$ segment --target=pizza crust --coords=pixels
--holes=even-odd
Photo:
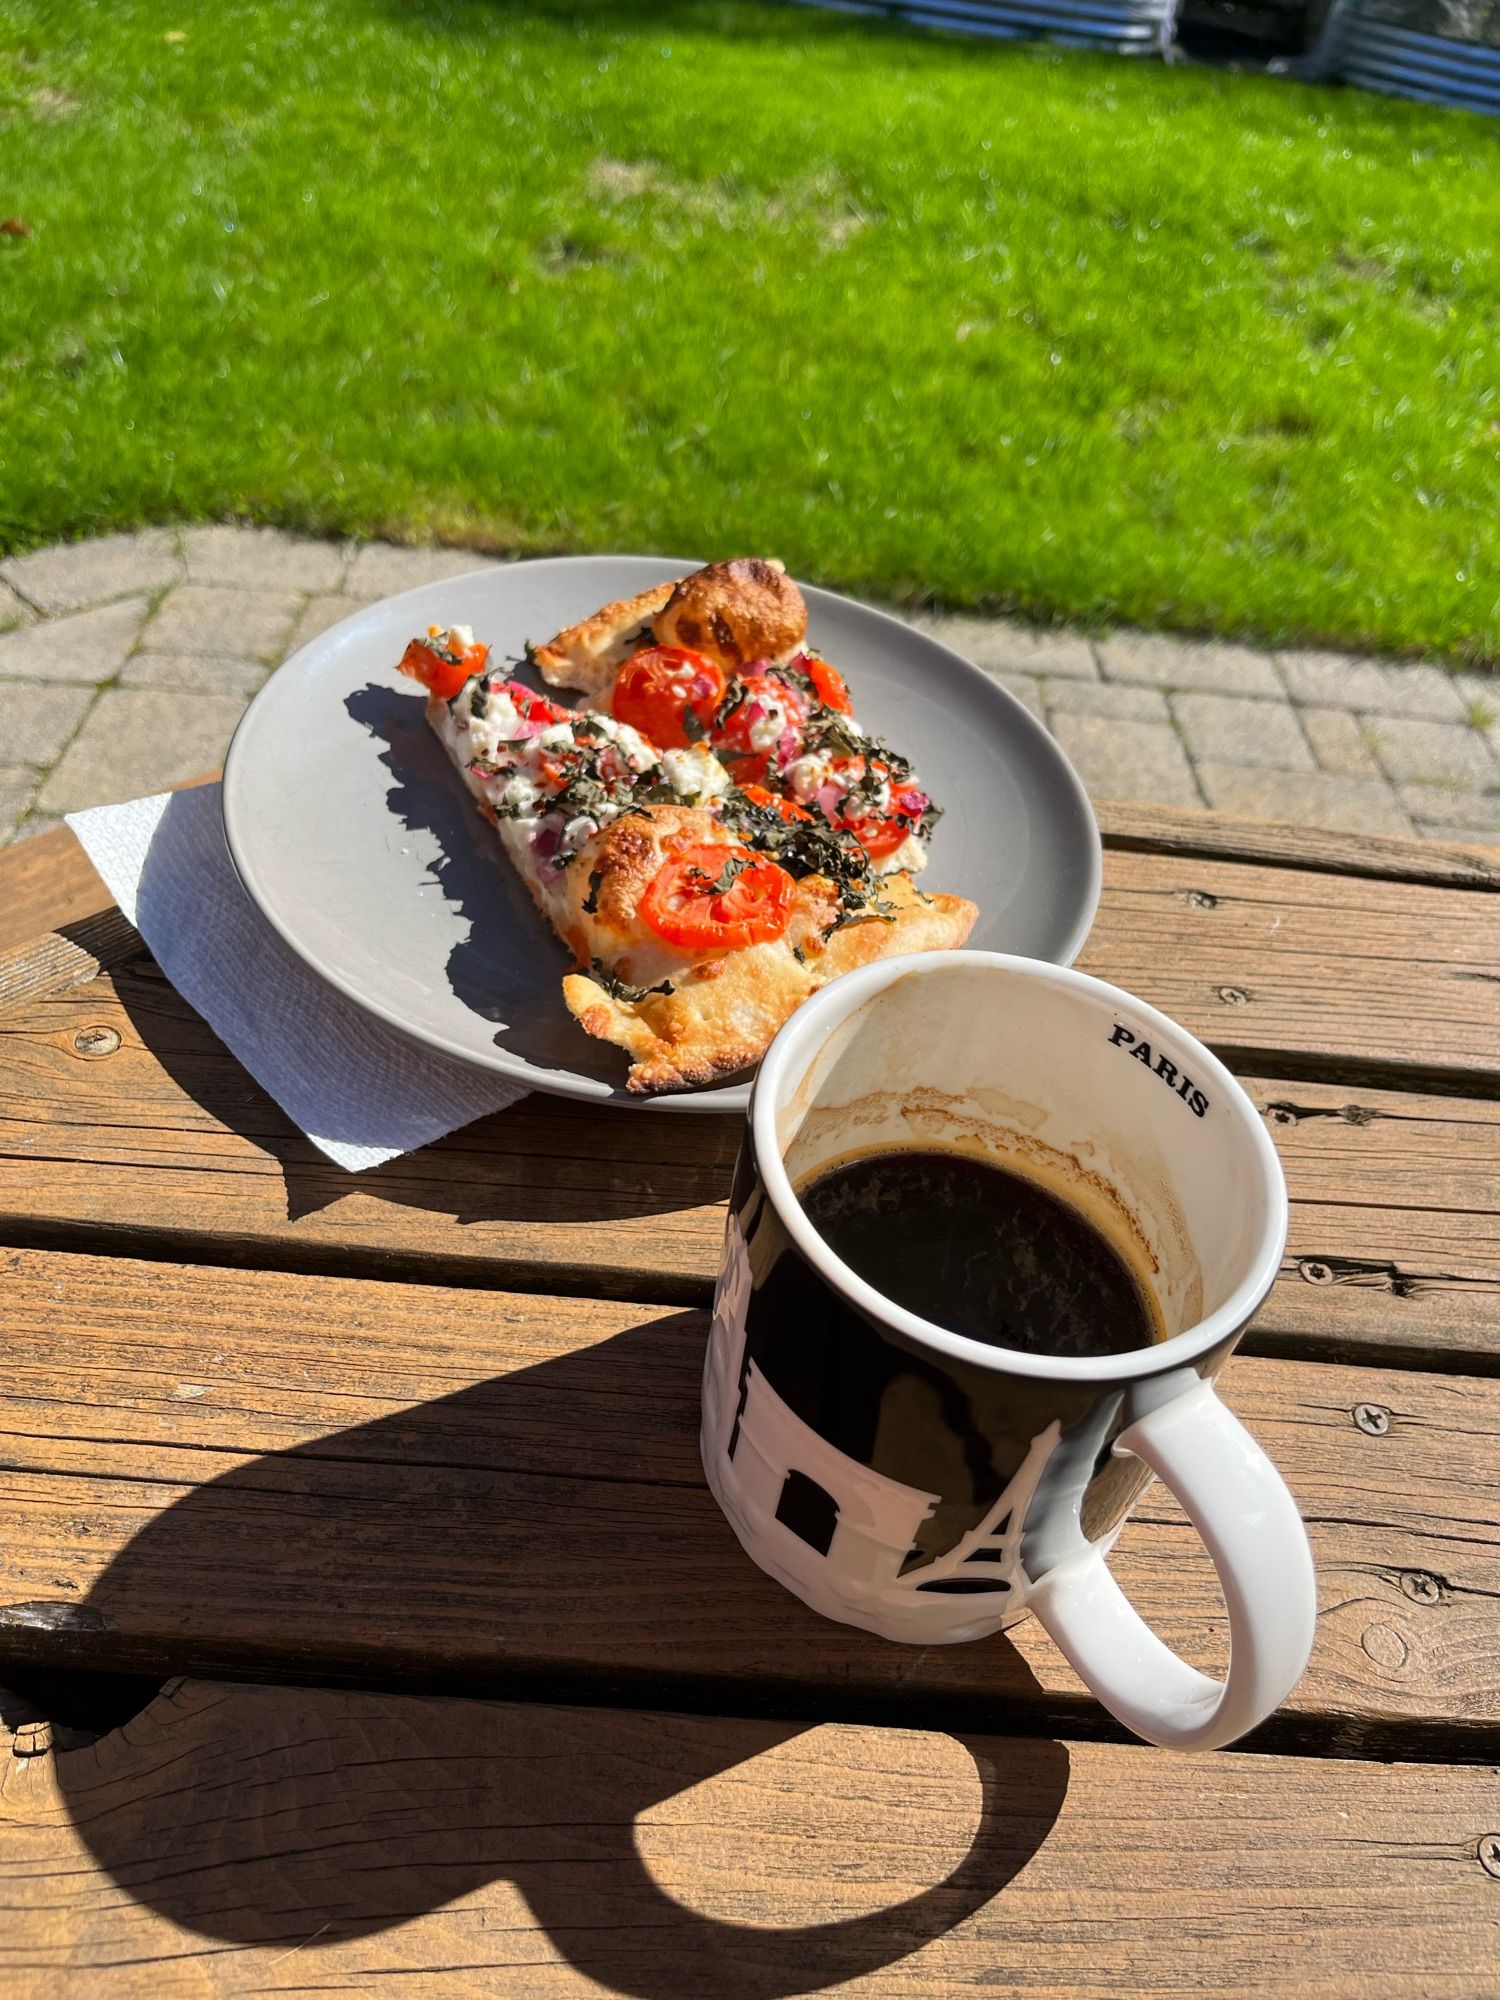
[[[780,564],[753,557],[712,564],[679,582],[653,624],[658,643],[684,647],[709,657],[729,674],[742,673],[759,662],[782,662],[801,649],[807,630],[807,608],[799,590]]]
[[[614,601],[584,620],[560,632],[543,646],[532,648],[532,657],[545,680],[552,686],[579,689],[591,698],[609,690],[620,667],[638,647],[641,627],[650,624],[680,586],[669,582],[651,587],[629,599]]]
[[[570,930],[586,936],[589,959],[635,989],[669,982],[673,990],[622,999],[590,972],[576,972],[563,979],[564,1001],[587,1033],[621,1047],[632,1057],[626,1088],[645,1094],[712,1085],[754,1064],[801,1001],[837,975],[879,958],[908,952],[958,948],[969,934],[978,910],[963,897],[922,894],[905,874],[882,881],[880,894],[891,906],[892,922],[873,918],[846,924],[823,938],[839,911],[837,891],[827,878],[812,875],[796,882],[791,921],[780,939],[725,954],[688,957],[663,942],[638,917],[639,900],[669,850],[697,840],[737,844],[712,815],[700,809],[660,806],[625,815],[589,840],[569,868]]]

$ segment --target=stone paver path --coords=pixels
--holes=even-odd
[[[966,616],[913,618],[994,675],[1048,724],[1095,795],[1192,806],[1373,834],[1413,835],[1500,845],[1500,679],[1323,652],[1274,652],[1128,631],[1101,638]],[[218,763],[244,704],[286,655],[367,601],[483,563],[475,552],[324,542],[251,527],[214,526],[109,537],[0,562],[0,843],[54,824],[65,811],[156,791]]]

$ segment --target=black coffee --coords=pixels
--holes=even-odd
[[[1149,1345],[1161,1335],[1156,1311],[1124,1257],[1081,1212],[1025,1176],[968,1156],[913,1148],[860,1157],[832,1168],[800,1189],[798,1197],[815,1230],[836,1254],[884,1296],[939,1326],[1001,1347],[1054,1356],[1083,1357],[1117,1354]]]

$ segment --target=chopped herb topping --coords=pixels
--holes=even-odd
[[[598,896],[603,880],[602,870],[594,869],[590,874],[587,894],[582,904],[583,911],[588,914],[596,914],[598,909]]]
[[[711,882],[707,893],[718,895],[727,894],[739,877],[752,863],[753,857],[748,855],[731,855],[726,861],[718,877]],[[702,875],[702,879],[709,880],[703,871],[693,870],[694,875]]]
[[[591,976],[614,998],[625,1003],[637,1003],[652,994],[670,995],[676,990],[669,980],[652,987],[635,987],[620,979],[596,958],[591,963]]]

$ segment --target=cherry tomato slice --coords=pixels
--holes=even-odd
[[[761,784],[799,753],[808,704],[801,691],[773,674],[753,674],[740,677],[743,693],[720,727],[711,732],[711,742],[741,787],[746,783]],[[795,744],[785,747],[782,742],[788,728],[794,732]]]
[[[816,656],[810,655],[805,657],[805,668],[812,683],[818,699],[823,706],[847,716],[853,713],[852,702],[842,675],[827,662]]]
[[[770,941],[782,935],[789,923],[794,885],[790,876],[776,864],[733,843],[695,843],[680,849],[663,862],[644,892],[638,909],[642,918],[664,941],[689,951],[728,951]],[[724,888],[715,888],[733,863],[744,864]]]
[[[926,795],[913,785],[907,783],[889,787],[890,812],[846,812],[841,806],[829,814],[833,825],[853,834],[873,860],[881,860],[895,852],[915,829],[929,802]],[[865,761],[862,757],[841,760],[834,767],[836,774],[853,784],[864,774]],[[876,759],[870,767],[877,777],[887,777],[889,768],[885,761]]]
[[[912,829],[898,820],[869,817],[845,823],[872,860],[881,860],[895,852],[907,838]]]
[[[506,679],[500,686],[509,697],[520,720],[524,722],[540,721],[546,723],[554,723],[569,719],[569,710],[541,695],[515,679]]]
[[[612,697],[613,714],[661,748],[686,748],[693,739],[685,723],[685,713],[690,709],[700,727],[697,736],[705,735],[726,688],[725,676],[717,663],[689,649],[663,646],[644,649],[627,660],[616,680]]]
[[[489,646],[475,642],[464,648],[453,641],[452,634],[431,626],[426,637],[411,640],[398,666],[400,671],[419,681],[437,698],[450,701],[473,675],[483,670],[489,655]]]
[[[738,787],[743,795],[753,804],[762,808],[774,808],[785,822],[812,821],[813,815],[788,797],[775,795],[760,784],[748,783]]]

